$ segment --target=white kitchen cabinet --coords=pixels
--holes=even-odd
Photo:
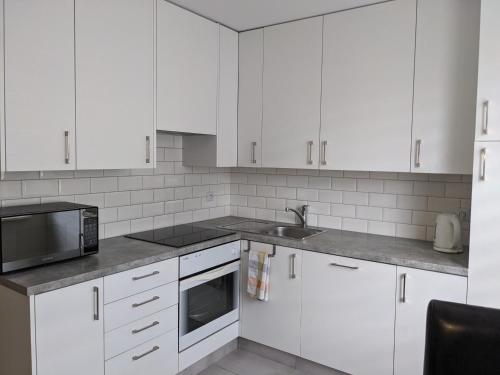
[[[396,298],[395,350],[394,375],[421,375],[423,371],[425,343],[427,308],[430,301],[434,299],[452,302],[465,303],[467,290],[467,278],[459,276],[401,267],[397,267],[398,280]]]
[[[320,167],[325,169],[346,170],[399,171],[410,171],[409,155],[410,151],[412,114],[416,5],[415,0],[397,0],[328,15],[324,19],[323,77],[321,115],[321,147]]]
[[[1,73],[5,78],[5,122],[3,138],[7,142],[2,146],[5,158],[2,166],[4,171],[61,170],[75,169],[75,91],[74,0],[48,0],[44,1],[30,0],[4,0],[4,23],[5,71]]]
[[[36,346],[37,375],[104,375],[104,338],[103,315],[103,279],[97,279],[35,296]]]
[[[481,0],[480,32],[479,53],[479,61],[477,95],[476,132],[476,140],[483,141],[500,140],[500,71],[498,68],[500,65],[500,49],[498,48],[500,41],[500,24],[498,21],[498,14],[500,14],[500,2],[497,0]]]
[[[302,302],[301,345],[302,357],[350,374],[361,375],[393,375],[394,326],[395,316],[394,305],[396,270],[394,266],[304,251],[302,271]]]
[[[154,47],[155,43],[154,28],[154,0],[76,0],[75,5],[76,81],[77,165],[78,169],[115,169],[150,168],[154,167],[155,147],[154,104]]]
[[[250,298],[246,292],[248,272],[248,253],[242,253],[242,283],[241,298],[242,302],[240,322],[241,328],[241,337],[296,355],[300,355],[300,326],[301,304],[301,286],[302,250],[295,249],[278,246],[276,250],[276,255],[271,259],[270,278],[270,292],[268,302],[263,302]],[[272,253],[272,245],[250,242],[251,249]]]
[[[500,232],[498,228],[498,208],[500,200],[500,142],[475,142],[472,196],[469,265],[469,282],[467,303],[495,308],[500,308],[500,275],[499,271],[500,259],[500,252],[497,247],[500,240]]]
[[[163,0],[157,0],[157,106],[158,110],[157,129],[166,131],[215,135],[217,131],[217,104],[219,36],[219,26],[215,23]]]
[[[260,167],[262,164],[261,160],[262,140],[262,102],[263,56],[263,42],[264,32],[262,28],[250,31],[239,33],[239,69],[238,124],[238,166],[243,167]]]
[[[219,26],[219,82],[217,106],[217,135],[199,135],[185,136],[183,139],[183,161],[184,165],[215,167],[237,167],[238,109],[238,33],[223,26]]]
[[[311,169],[318,168],[321,90],[322,34],[323,16],[264,28],[263,110],[262,147],[262,167]]]
[[[416,38],[415,85],[412,146],[412,172],[467,174],[472,173],[474,138],[474,128],[476,113],[476,99],[480,6],[480,0],[418,0],[418,17]]]

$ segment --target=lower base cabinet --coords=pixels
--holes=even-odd
[[[396,272],[395,266],[309,252],[304,252],[302,274],[302,308],[301,339],[302,357],[332,368],[355,375],[393,375],[394,328],[395,314],[394,303]]]
[[[395,350],[394,367],[394,375],[422,375],[425,348],[426,318],[428,304],[433,299],[462,303],[466,303],[467,283],[467,278],[463,277],[414,269],[402,267],[398,267],[398,280],[396,298]]]
[[[271,258],[270,273],[270,289],[269,300],[264,302],[250,298],[246,292],[248,269],[248,252],[242,252],[241,328],[241,337],[296,355],[300,355],[300,327],[301,297],[300,293],[301,285],[301,272],[302,254],[301,250],[277,246],[275,256]],[[251,249],[272,253],[272,245],[250,242]],[[245,248],[247,244],[243,244],[241,248]]]
[[[175,330],[147,342],[106,362],[106,375],[175,375],[178,371],[178,366],[177,355],[172,357],[172,353],[177,353],[178,347],[178,331]]]

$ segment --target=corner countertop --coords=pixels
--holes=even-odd
[[[456,254],[443,254],[434,251],[430,242],[327,229],[324,233],[299,241],[274,237],[251,232],[252,223],[267,223],[240,217],[229,216],[200,222],[194,224],[210,228],[230,226],[234,228],[241,227],[244,231],[230,229],[227,236],[180,248],[175,248],[122,237],[100,240],[100,250],[98,254],[26,270],[0,275],[0,284],[25,295],[35,295],[164,260],[180,256],[241,239],[268,243],[310,251],[408,267],[462,276],[467,276],[468,253]]]

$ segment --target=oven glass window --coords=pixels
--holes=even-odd
[[[236,308],[234,288],[234,277],[238,274],[234,272],[189,289],[186,291],[187,297],[187,333],[191,332],[204,325],[230,312]]]

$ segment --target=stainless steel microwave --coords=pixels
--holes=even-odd
[[[26,268],[97,253],[99,244],[99,232],[98,207],[63,202],[0,208],[0,247],[1,273],[9,272]]]

